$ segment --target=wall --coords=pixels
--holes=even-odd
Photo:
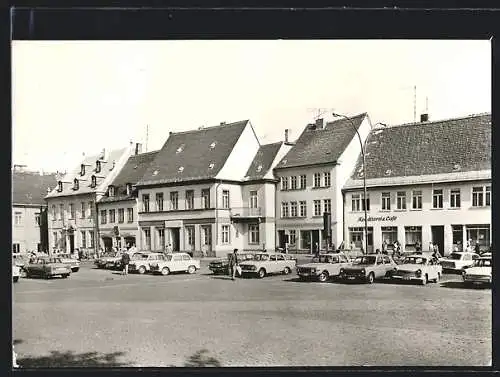
[[[113,232],[115,226],[118,226],[120,234],[129,234],[136,237],[136,244],[138,243],[139,237],[138,215],[137,210],[137,200],[133,199],[117,202],[98,202],[98,209],[99,215],[98,219],[99,227],[100,244],[103,248],[102,235],[108,235]],[[107,215],[107,220],[106,224],[101,224],[101,211],[106,209]],[[124,209],[124,220],[122,224],[119,221],[118,209]],[[111,224],[109,210],[114,208],[115,212],[115,221]],[[132,222],[128,222],[128,209],[132,207],[133,217]],[[113,239],[113,244],[115,244],[116,239]],[[122,243],[122,247],[126,245]]]
[[[13,205],[12,210],[12,243],[18,243],[21,254],[27,251],[38,251],[38,244],[41,243],[40,236],[40,226],[37,225],[36,220],[36,214],[41,214],[40,206],[17,205]],[[19,225],[15,225],[15,214],[17,213],[21,214],[21,221]]]

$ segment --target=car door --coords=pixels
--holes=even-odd
[[[279,254],[277,254],[277,272],[281,272],[284,271],[285,267],[287,267],[287,264],[284,256]]]
[[[377,255],[376,258],[376,263],[374,267],[374,274],[376,278],[382,277],[385,276],[386,271],[385,270],[386,266],[383,259],[382,255]]]
[[[278,265],[277,256],[276,254],[272,254],[269,256],[269,260],[268,263],[269,269],[266,268],[266,270],[270,273],[274,273],[278,272]]]
[[[195,264],[190,256],[186,254],[183,254],[182,257],[182,263],[184,270],[187,270],[191,265],[195,265]]]
[[[333,276],[339,275],[341,266],[339,256],[335,255],[336,256],[332,256],[329,262],[328,269],[329,274]]]
[[[182,256],[178,254],[174,254],[172,257],[172,266],[171,271],[183,271],[188,268],[186,266],[184,269],[183,265]]]

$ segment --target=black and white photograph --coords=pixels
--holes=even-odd
[[[12,333],[13,369],[155,367],[456,367],[492,366],[492,193],[491,40],[442,39],[170,40],[13,40],[11,46],[12,96]]]

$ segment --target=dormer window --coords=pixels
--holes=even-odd
[[[91,180],[91,188],[95,188],[97,184],[97,179],[95,175],[92,175]]]
[[[181,166],[178,168],[178,172],[183,172],[184,168],[185,167]]]
[[[58,181],[58,186],[57,190],[58,192],[62,192],[63,190],[63,185],[62,181]]]
[[[78,190],[79,188],[79,180],[76,178],[75,177],[73,184],[74,182],[73,186],[73,190]]]
[[[99,161],[96,161],[96,173],[102,172],[101,171],[101,161],[97,160]]]
[[[258,165],[257,170],[256,168],[257,172],[261,172],[262,168],[262,165]]]
[[[214,163],[210,163],[209,165],[209,169],[213,169],[215,164]]]
[[[218,142],[214,141],[210,144],[210,149],[214,149],[217,143]]]
[[[81,164],[81,168],[80,175],[83,176],[85,175],[85,164]]]
[[[184,150],[185,144],[182,144],[177,148],[176,153],[180,153]]]
[[[110,197],[114,197],[115,195],[115,187],[111,185],[109,186],[108,187],[108,196]]]
[[[115,161],[113,161],[111,166],[109,170],[112,171],[115,167],[115,163],[116,165]]]
[[[127,183],[126,186],[126,191],[128,196],[130,196],[132,192],[132,185],[131,183]]]

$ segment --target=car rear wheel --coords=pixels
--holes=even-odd
[[[329,275],[327,271],[323,271],[318,277],[318,280],[321,282],[326,282],[328,280],[329,276]]]
[[[374,273],[372,272],[370,272],[368,276],[367,280],[369,284],[373,284],[373,283],[375,279]]]
[[[79,267],[74,267],[76,268],[72,268],[72,272],[78,272],[79,271]]]
[[[138,273],[140,274],[144,274],[146,271],[146,270],[145,266],[140,266],[138,269]]]
[[[283,271],[285,275],[287,275],[291,273],[291,269],[289,267],[285,267],[284,271]]]
[[[266,273],[266,272],[262,267],[258,272],[258,277],[261,278],[265,277]]]
[[[170,274],[170,271],[168,267],[164,267],[161,271],[161,274],[165,276]]]
[[[190,274],[194,274],[196,271],[196,267],[192,265],[190,267],[189,265],[187,272]]]

